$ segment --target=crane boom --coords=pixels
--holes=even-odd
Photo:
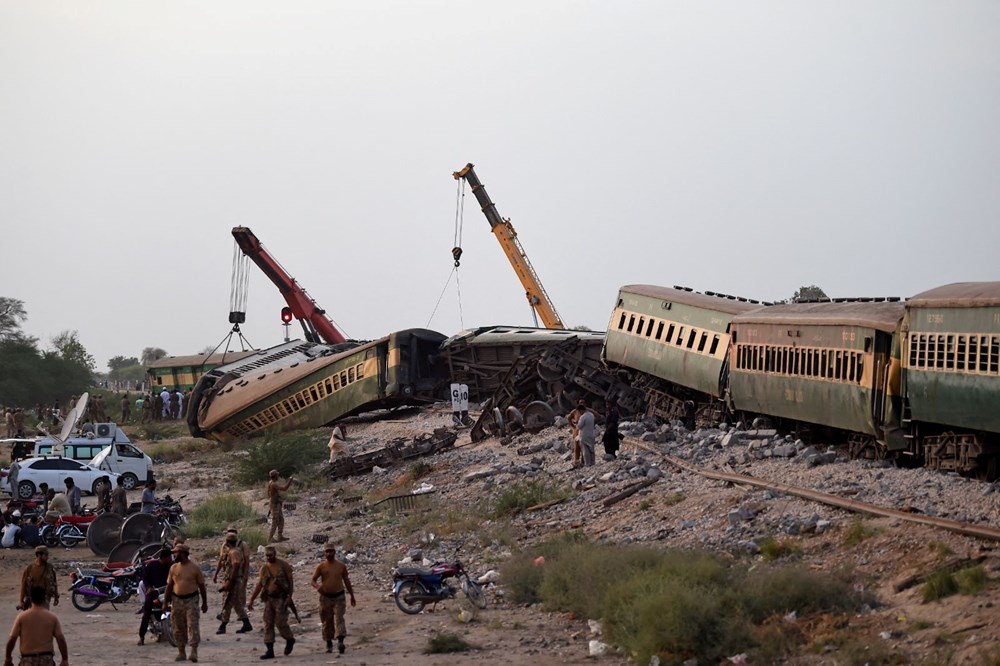
[[[243,253],[252,260],[277,287],[294,315],[301,323],[306,339],[310,342],[334,344],[344,343],[346,339],[325,314],[325,310],[319,307],[307,293],[267,251],[257,237],[249,228],[237,226],[232,229],[232,234]]]
[[[453,173],[453,177],[457,180],[464,178],[470,185],[475,196],[495,235],[525,290],[528,302],[547,329],[564,329],[564,325],[518,239],[517,234],[509,219],[505,219],[500,216],[476,174],[472,163],[468,163],[462,170]]]

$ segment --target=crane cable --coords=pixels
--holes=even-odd
[[[462,253],[461,243],[464,224],[464,178],[459,178],[456,195],[456,210],[454,236],[452,254],[454,261],[454,265],[447,279],[437,302],[427,322],[427,328],[433,319],[453,277],[455,278],[461,329],[464,329],[464,315],[462,306],[460,282],[458,270]]]

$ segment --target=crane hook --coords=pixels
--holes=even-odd
[[[452,254],[454,258],[454,265],[456,268],[460,266],[460,259],[463,251],[461,247],[456,246],[452,250]]]

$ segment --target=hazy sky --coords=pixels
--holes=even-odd
[[[0,10],[0,295],[24,300],[29,317],[25,329],[44,343],[61,330],[74,328],[103,371],[111,355],[137,356],[150,345],[180,356],[217,344],[227,335],[234,225],[247,225],[352,338],[374,338],[402,328],[426,326],[451,269],[457,192],[451,173],[472,161],[501,215],[509,218],[566,324],[605,328],[619,286],[632,283],[676,284],[764,299],[788,298],[800,285],[817,284],[832,296],[908,295],[949,282],[1000,279],[1000,2],[868,2],[458,2],[46,1],[1,0]],[[454,280],[429,327],[450,335],[467,326],[531,323],[522,289],[471,195],[466,193],[460,311]],[[281,342],[279,292],[254,268],[244,334],[255,346]]]

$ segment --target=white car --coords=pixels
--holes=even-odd
[[[58,492],[64,491],[66,478],[71,477],[82,492],[97,494],[98,486],[102,483],[110,483],[113,487],[119,475],[72,459],[58,456],[31,457],[14,463],[10,467],[6,480],[9,491],[14,496],[23,500],[29,499],[36,494],[41,483],[46,483]]]

